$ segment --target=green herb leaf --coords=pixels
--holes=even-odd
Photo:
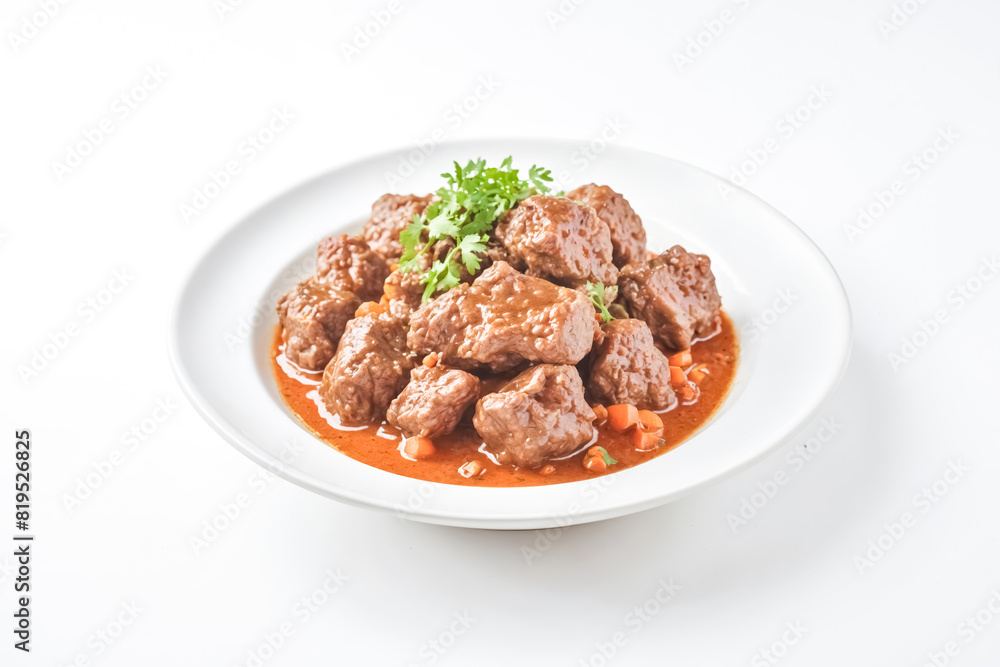
[[[606,323],[614,319],[607,307],[605,303],[605,285],[600,282],[596,283],[587,282],[586,288],[592,303],[600,314],[602,321]]]
[[[484,159],[471,160],[464,166],[454,162],[454,171],[441,174],[446,184],[436,192],[437,199],[428,206],[423,215],[415,217],[399,237],[404,249],[398,268],[404,272],[421,272],[420,259],[426,250],[439,241],[450,239],[455,246],[445,259],[435,261],[421,278],[425,288],[423,299],[425,303],[438,292],[446,291],[459,284],[463,265],[471,273],[478,271],[481,265],[480,253],[485,252],[490,233],[496,221],[503,213],[531,195],[550,192],[551,172],[534,165],[530,168],[527,181],[520,178],[518,170],[512,167],[513,159],[509,156],[496,167],[487,167]]]
[[[602,456],[604,463],[609,466],[614,465],[619,462],[613,458],[603,446],[599,446],[598,449]]]

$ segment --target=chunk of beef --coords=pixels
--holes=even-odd
[[[386,416],[388,422],[401,430],[406,437],[417,436],[435,437],[453,432],[467,409],[474,404],[479,397],[480,383],[477,377],[461,370],[448,368],[440,364],[430,368],[420,364],[411,372],[409,383],[399,396],[391,403]]]
[[[284,353],[287,359],[306,370],[322,370],[332,358],[346,326],[360,304],[360,300],[351,292],[339,289],[335,286],[312,277],[299,283],[278,301],[277,308],[280,323],[283,328]]]
[[[319,279],[333,285],[342,290],[354,292],[362,301],[379,300],[384,282],[389,273],[388,264],[382,257],[374,252],[365,241],[357,237],[339,236],[330,236],[319,243],[317,254],[317,267],[316,274]]]
[[[542,277],[566,286],[580,286],[589,281],[615,285],[618,271],[613,262],[613,248],[609,229],[590,206],[581,206],[569,198],[536,195],[523,200],[518,206],[502,215],[495,229],[496,239],[504,245],[518,268],[523,266],[528,275]]]
[[[590,351],[597,326],[593,307],[586,296],[574,290],[557,286],[547,281],[518,273],[505,262],[498,262],[485,271],[470,285],[460,285],[424,305],[411,316],[408,342],[411,349],[422,354],[437,352],[446,364],[466,369],[487,366],[496,371],[513,369],[525,361],[562,364],[576,364]]]
[[[656,339],[669,349],[677,351],[689,348],[693,340],[711,334],[718,326],[721,301],[711,269],[711,261],[707,256],[689,253],[681,246],[677,245],[643,264],[628,265],[620,274],[619,291],[632,315],[645,321]]]
[[[389,312],[395,317],[407,323],[412,313],[421,306],[425,287],[422,282],[422,278],[425,272],[430,269],[435,260],[443,259],[454,246],[451,242],[439,241],[431,249],[420,256],[418,268],[404,273],[397,269],[388,275],[384,287],[384,292],[388,301]],[[471,278],[467,274],[463,268],[463,282],[471,282]]]
[[[473,421],[477,431],[500,462],[528,468],[536,468],[550,459],[567,455],[591,440],[594,433],[592,422],[594,415],[584,396],[583,384],[577,371],[573,366],[542,364],[524,371],[496,393],[488,394],[478,401]]]
[[[388,308],[391,315],[404,323],[408,323],[413,312],[421,306],[424,286],[421,282],[421,274],[416,272],[401,273],[398,269],[390,273],[384,284],[384,292],[388,301]]]
[[[640,319],[617,319],[604,324],[604,340],[595,347],[591,361],[588,388],[593,400],[606,405],[633,404],[639,409],[665,410],[670,408],[678,401],[671,386],[668,359],[655,346],[649,327]]]
[[[422,214],[434,197],[430,195],[425,196],[386,194],[379,198],[372,206],[372,215],[364,225],[363,237],[370,247],[390,264],[398,263],[403,251],[399,238],[400,234],[411,221],[414,214]]]
[[[566,196],[574,201],[581,201],[593,207],[599,218],[609,227],[613,251],[613,262],[619,269],[628,264],[646,261],[646,234],[641,220],[624,197],[609,187],[604,185],[588,184],[569,192]]]
[[[348,324],[332,361],[327,365],[319,391],[328,411],[339,415],[344,423],[362,423],[381,422],[391,402],[405,387],[415,363],[406,346],[404,325],[396,319],[384,314],[373,313],[351,320]]]

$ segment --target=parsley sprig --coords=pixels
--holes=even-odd
[[[602,321],[606,323],[614,319],[607,307],[605,301],[605,295],[606,287],[602,282],[592,283],[588,281],[586,284],[586,288],[592,303],[600,314]]]
[[[478,272],[481,264],[480,253],[485,252],[491,229],[500,215],[531,195],[548,193],[552,178],[549,170],[531,166],[527,180],[520,179],[518,170],[512,168],[512,158],[508,156],[498,167],[487,167],[484,159],[469,161],[464,167],[455,161],[453,173],[443,173],[446,184],[436,192],[438,198],[429,205],[422,215],[416,215],[399,237],[404,249],[399,265],[400,272],[420,271],[423,257],[436,242],[450,239],[454,245],[444,258],[435,260],[421,278],[425,288],[422,301],[427,302],[435,293],[449,290],[460,283],[463,266],[470,273]]]

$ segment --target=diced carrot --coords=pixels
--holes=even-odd
[[[437,353],[433,352],[424,357],[423,362],[422,362],[425,367],[432,368],[437,365],[439,358]]]
[[[415,459],[425,459],[433,455],[436,450],[431,439],[423,436],[415,436],[406,439],[403,450],[404,454]]]
[[[379,305],[380,306],[384,308],[388,306],[389,302],[389,300],[387,296],[383,293],[378,303]]]
[[[478,461],[469,461],[460,466],[458,470],[460,475],[466,478],[470,478],[479,475],[483,470],[482,464]]]
[[[669,365],[683,368],[689,366],[693,363],[692,358],[691,350],[687,349],[672,355],[668,357],[668,361]]]
[[[394,272],[394,271],[398,270],[398,264],[395,263],[390,265],[390,272]]]
[[[599,404],[600,405],[593,406],[593,409],[595,417],[595,421],[602,422],[606,421],[608,418],[608,410],[604,406]]]
[[[633,405],[629,404],[620,404],[607,407],[608,416],[607,423],[614,430],[620,432],[624,432],[632,428],[638,424],[639,420],[637,408]]]
[[[396,298],[399,294],[400,291],[398,286],[390,282],[386,281],[383,288],[384,293],[384,297],[389,300]]]
[[[370,301],[361,304],[355,312],[355,317],[363,317],[372,313],[379,314],[384,313],[385,311],[384,307],[377,303]]]
[[[649,431],[663,431],[663,422],[659,415],[649,410],[640,410],[638,413],[638,417],[644,430]]]
[[[640,429],[636,429],[633,433],[633,439],[636,449],[644,451],[650,451],[665,443],[662,437],[662,431],[652,431]]]
[[[595,446],[588,450],[584,457],[583,464],[586,469],[592,472],[603,472],[607,470],[607,463],[599,447]]]
[[[697,384],[701,382],[710,372],[706,364],[698,364],[688,373],[688,379],[696,383]]]
[[[697,385],[689,382],[680,388],[677,393],[681,401],[687,405],[696,401],[700,392]]]
[[[548,476],[552,475],[555,471],[555,467],[552,465],[546,465],[539,470],[539,474],[544,476]]]
[[[670,381],[673,386],[678,387],[685,384],[688,381],[683,370],[680,366],[671,365],[669,366],[670,374]]]

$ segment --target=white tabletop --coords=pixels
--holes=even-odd
[[[0,297],[3,542],[13,535],[14,432],[30,428],[32,444],[31,654],[13,649],[14,547],[0,549],[0,612],[6,620],[0,663],[20,665],[646,665],[987,665],[1000,657],[1000,450],[996,436],[1000,227],[997,223],[1000,88],[997,2],[821,1],[617,2],[593,0],[487,3],[403,0],[364,2],[197,0],[169,2],[18,0],[5,3],[0,220]],[[849,291],[856,323],[853,359],[836,396],[790,446],[748,471],[669,506],[616,520],[546,532],[483,532],[422,525],[342,505],[264,475],[202,422],[175,384],[165,352],[169,308],[193,260],[241,217],[310,176],[370,154],[427,140],[512,136],[576,138],[584,146],[601,135],[613,142],[666,154],[734,179],[795,220],[831,259]],[[271,143],[244,143],[271,123]],[[232,160],[240,171],[228,179],[217,174]]]

